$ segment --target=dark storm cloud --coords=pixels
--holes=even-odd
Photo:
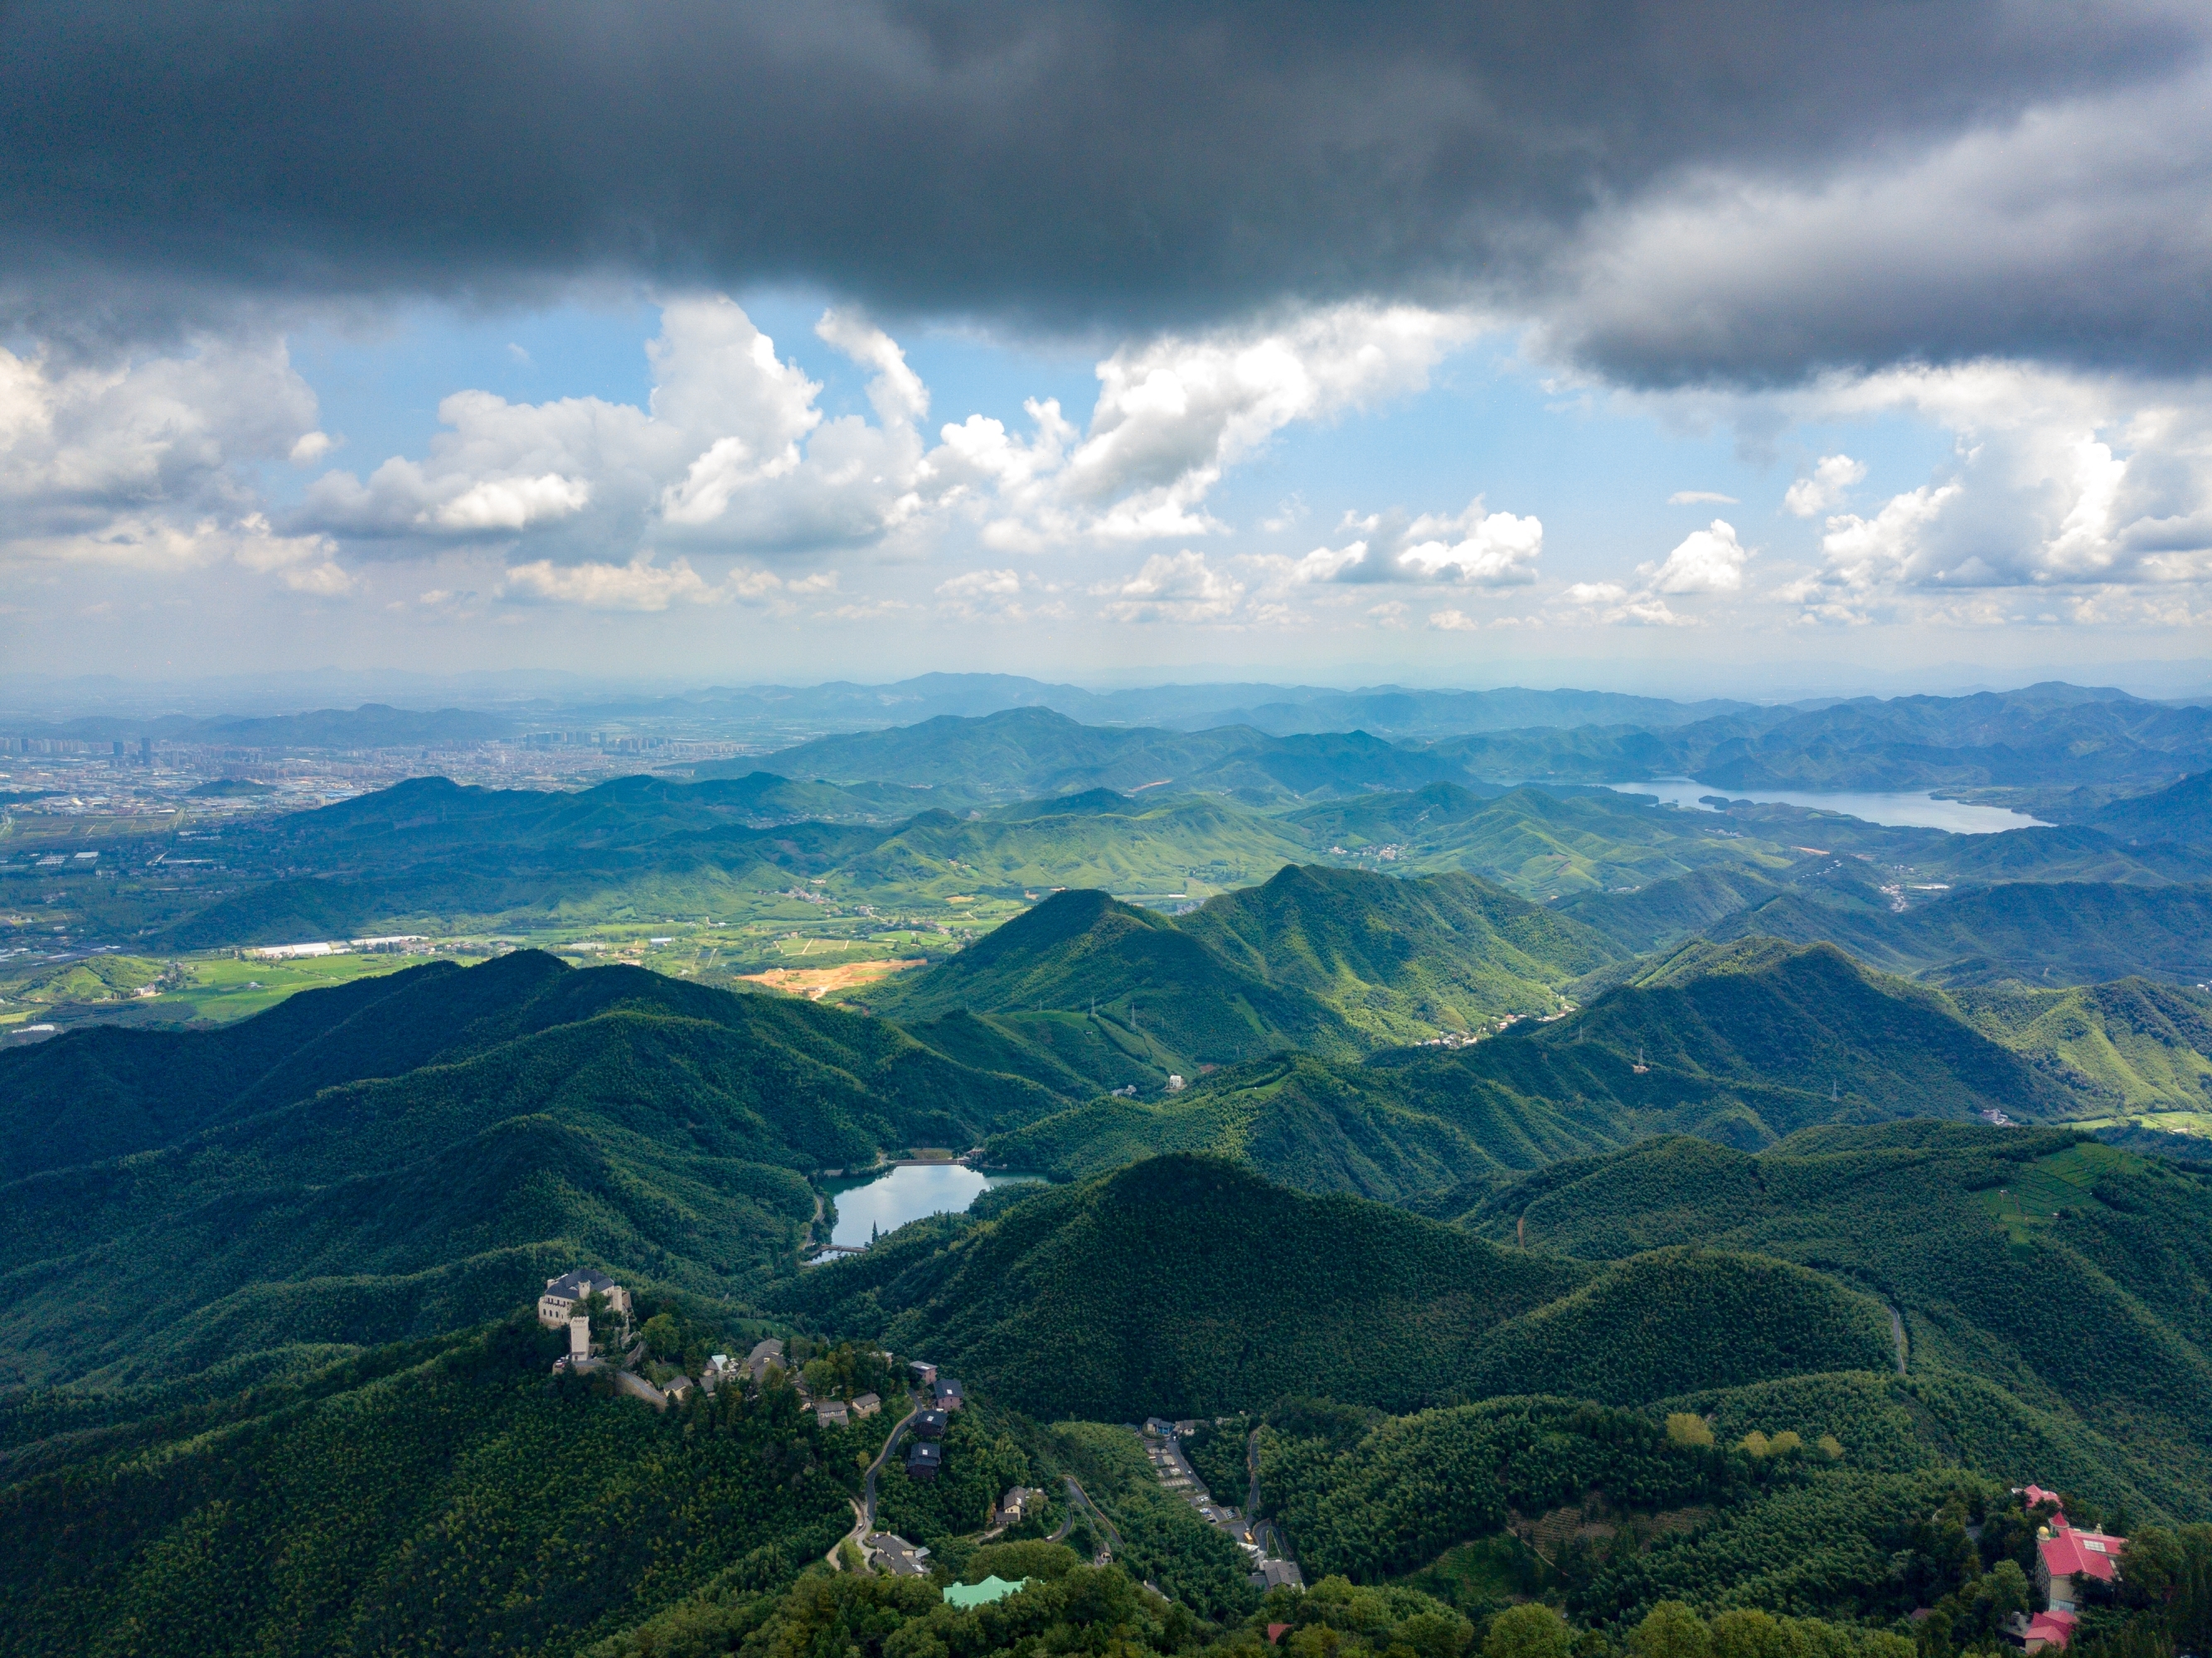
[[[2104,239],[2093,248],[2025,245],[2008,259],[1955,244],[1939,216],[1895,294],[1869,294],[1849,226],[1819,228],[1698,197],[1717,179],[1789,196],[1852,172],[1895,182],[1957,138],[2071,100],[2124,110],[2191,73],[2201,44],[2187,12],[1920,0],[1917,3],[1127,4],[842,0],[808,4],[586,3],[113,5],[48,2],[0,13],[0,246],[18,317],[129,319],[198,297],[498,293],[602,273],[679,281],[818,282],[886,307],[1125,325],[1206,320],[1276,301],[1365,295],[1503,302],[1547,319],[1565,347],[1631,379],[1760,378],[1833,361],[1996,350],[2185,367],[2206,355],[2202,264],[2170,224],[2172,201],[2091,176]]]

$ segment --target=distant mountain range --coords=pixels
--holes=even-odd
[[[1950,697],[1820,699],[1776,706],[1717,699],[1692,702],[1574,689],[1414,690],[1389,686],[1353,690],[1237,683],[1097,692],[1011,676],[934,674],[891,684],[713,689],[691,695],[567,705],[412,710],[381,705],[258,717],[106,714],[18,721],[20,735],[86,740],[140,739],[270,748],[388,748],[474,742],[584,724],[770,743],[923,727],[907,766],[989,793],[1059,793],[1042,774],[1088,768],[1095,783],[1134,788],[1152,777],[1108,775],[1115,759],[1164,758],[1166,775],[1187,781],[1238,758],[1260,762],[1201,786],[1311,792],[1295,779],[1318,758],[1341,773],[1347,760],[1369,761],[1355,786],[1398,786],[1436,778],[1603,781],[1686,774],[1723,788],[2027,788],[2087,791],[2071,808],[2077,817],[2105,805],[2115,787],[2130,793],[2212,765],[2212,708],[2051,682],[2014,691]],[[947,724],[1012,714],[1056,714],[1062,722],[1149,737],[1077,750],[1051,721],[1021,726],[1038,750],[1022,762],[1030,781],[1009,783],[1004,756],[988,774],[943,775]],[[847,743],[774,768],[796,776],[898,781],[878,750]],[[1336,744],[1272,749],[1255,740],[1356,736],[1371,739],[1362,754]],[[1426,747],[1444,767],[1417,775],[1387,749]],[[1170,737],[1217,734],[1211,744],[1180,748]]]

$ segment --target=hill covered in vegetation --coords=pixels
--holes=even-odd
[[[1358,1046],[1355,1031],[1331,1006],[1300,988],[1280,988],[1232,966],[1200,938],[1164,915],[1118,902],[1102,891],[1070,891],[1055,895],[937,967],[891,983],[870,998],[876,1011],[909,1020],[963,1011],[1004,1016],[1017,1029],[1029,1030],[1032,1015],[1099,1022],[1094,1005],[1118,1031],[1102,1039],[1118,1046],[1123,1035],[1163,1069],[1235,1062],[1255,1054],[1291,1047],[1348,1054]]]
[[[1832,904],[1800,889],[1722,918],[1706,930],[1716,939],[1758,935],[1803,943],[1830,941],[1884,970],[1924,976],[1942,984],[1985,985],[2011,980],[2055,987],[2139,976],[2194,985],[2212,975],[2212,884],[2139,885],[2127,883],[2016,881],[1965,890],[1902,911]]]
[[[1475,877],[1444,874],[1401,880],[1322,866],[1291,865],[1264,884],[1213,899],[1179,924],[1242,971],[1272,985],[1304,991],[1336,1009],[1346,1022],[1376,1040],[1420,1038],[1443,1029],[1467,1031],[1498,1015],[1553,1010],[1559,1003],[1540,995],[1618,960],[1619,951],[1602,936]]]
[[[1954,1442],[1980,1467],[2018,1469],[2068,1443],[2104,1464],[2112,1479],[2173,1513],[2212,1509],[2212,1336],[2206,1290],[2212,1283],[2212,1185],[2191,1166],[2136,1156],[2064,1133],[1901,1121],[1872,1127],[1813,1127],[1757,1156],[1698,1139],[1665,1138],[1595,1158],[1565,1160],[1485,1197],[1463,1223],[1485,1236],[1577,1259],[1608,1261],[1686,1245],[1759,1251],[1814,1268],[1878,1295],[1903,1315],[1912,1374],[1950,1380]]]
[[[911,1020],[959,1011],[994,1016],[1082,1068],[1085,1052],[1136,1048],[1160,1068],[1196,1073],[1284,1048],[1345,1058],[1378,1045],[1474,1029],[1503,1016],[1556,1010],[1559,989],[1620,954],[1602,936],[1474,878],[1446,876],[1401,880],[1360,872],[1288,865],[1261,885],[1218,897],[1180,919],[1139,909],[1094,890],[1057,893],[945,963],[871,993],[875,1010]]]
[[[787,1388],[750,1401],[738,1388],[669,1417],[579,1378],[550,1383],[547,1367],[563,1340],[527,1315],[408,1348],[389,1348],[204,1406],[153,1409],[46,1454],[0,1487],[0,1531],[10,1562],[0,1575],[9,1652],[57,1655],[583,1650],[702,1590],[758,1593],[780,1588],[849,1529],[858,1434],[819,1429]],[[0,1426],[21,1427],[1,1406]]]
[[[2027,1120],[2065,1118],[2091,1102],[2051,1067],[1978,1028],[1942,993],[1864,969],[1836,950],[1753,940],[1724,946],[1696,943],[1653,962],[1565,1017],[1522,1022],[1472,1046],[1391,1048],[1351,1064],[1280,1054],[1212,1073],[1187,1092],[1163,1098],[1091,1099],[1000,1134],[988,1144],[994,1160],[1068,1177],[1085,1175],[1162,1151],[1190,1151],[1234,1158],[1300,1189],[1427,1204],[1427,1194],[1462,1184],[1476,1188],[1563,1157],[1622,1146],[1657,1133],[1689,1133],[1754,1151],[1809,1125],[1929,1115],[1968,1121],[1990,1110]],[[2143,1065],[2166,1053],[2164,1032],[2142,1037]]]
[[[1305,1391],[1393,1410],[1530,1389],[1633,1401],[1711,1386],[1884,1363],[1890,1348],[1886,1316],[1861,1294],[1783,1262],[1735,1253],[1662,1254],[1597,1272],[1537,1253],[1479,1245],[1462,1232],[1357,1199],[1295,1195],[1221,1161],[1168,1155],[1092,1181],[1005,1202],[992,1218],[908,1229],[861,1257],[809,1272],[779,1303],[841,1330],[882,1329],[894,1345],[927,1338],[940,1362],[1034,1415],[1210,1415]]]
[[[1207,1415],[1309,1389],[1402,1405],[1446,1394],[1482,1336],[1504,1319],[1554,1299],[1589,1278],[1588,1268],[1499,1249],[1468,1235],[1384,1206],[1287,1193],[1235,1164],[1170,1155],[1090,1181],[1024,1196],[988,1222],[947,1221],[908,1228],[861,1256],[812,1271],[778,1295],[778,1304],[837,1329],[881,1329],[894,1345],[925,1335],[941,1364],[1035,1416]]]
[[[443,966],[295,998],[260,1017],[219,1032],[89,1031],[0,1057],[0,1106],[17,1148],[0,1208],[18,1242],[9,1278],[17,1314],[0,1343],[0,1361],[19,1378],[178,1375],[258,1351],[429,1334],[489,1316],[581,1258],[716,1297],[788,1268],[817,1205],[807,1175],[910,1145],[962,1144],[1054,1109],[1062,1100],[1033,1080],[982,1066],[991,1032],[975,1033],[955,1060],[888,1023],[793,999],[732,994],[629,969],[570,969],[550,957],[520,951],[471,970]]]

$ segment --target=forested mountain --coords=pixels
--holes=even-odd
[[[959,1145],[1055,1109],[1063,1099],[1026,1078],[988,1068],[990,1030],[963,1034],[964,1060],[945,1057],[888,1023],[788,999],[733,995],[623,968],[579,971],[527,951],[471,970],[429,967],[379,987],[306,993],[231,1032],[94,1031],[0,1057],[0,1111],[22,1148],[0,1208],[18,1242],[7,1282],[18,1314],[0,1341],[0,1361],[19,1379],[120,1379],[186,1373],[258,1351],[425,1335],[492,1315],[580,1257],[714,1297],[787,1270],[816,1201],[805,1175],[914,1145]]]
[[[1262,884],[1212,900],[1178,925],[1245,972],[1270,984],[1304,990],[1337,1008],[1348,1022],[1377,1039],[1423,1037],[1440,1029],[1468,1030],[1492,1016],[1552,1008],[1534,990],[1560,987],[1619,958],[1618,948],[1593,931],[1474,877],[1445,874],[1398,881],[1357,872],[1291,865]]]
[[[2098,828],[2130,842],[2179,842],[2197,847],[2212,847],[2212,769],[2190,775],[2156,793],[2113,802],[2096,811],[2091,821]]]
[[[1684,1244],[1754,1250],[1799,1261],[1881,1294],[1904,1315],[1912,1372],[1954,1376],[1963,1450],[1979,1466],[2002,1471],[2043,1456],[2104,1463],[2114,1485],[2170,1510],[2202,1512],[2212,1500],[2212,1185],[2184,1168],[2053,1133],[1903,1121],[1877,1127],[1812,1127],[1757,1157],[1698,1139],[1662,1139],[1595,1159],[1566,1159],[1485,1198],[1464,1223],[1483,1235],[1585,1260],[1619,1260]]]
[[[1689,776],[1721,788],[1887,789],[2087,784],[2157,785],[2212,763],[2212,709],[2149,701],[2115,691],[2092,691],[2054,683],[1956,698],[1857,699],[1803,711],[1773,709],[1733,713],[1663,730],[1626,725],[1448,738],[1431,746],[1475,774],[1600,781],[1628,777]]]
[[[1133,1651],[1251,1658],[1277,1621],[1376,1658],[1465,1658],[1451,1601],[1483,1625],[1516,1596],[1546,1595],[1613,1645],[1664,1600],[1871,1621],[1765,1637],[1716,1623],[1718,1658],[1912,1658],[1885,1628],[1920,1606],[1989,1636],[2030,1521],[2008,1489],[2033,1479],[2160,1521],[2212,1513],[2212,1178],[2086,1139],[2066,1122],[2194,1124],[2212,1092],[2211,920],[2187,785],[2079,811],[2099,821],[1979,837],[1896,829],[1788,806],[1684,811],[1609,792],[1487,787],[1436,747],[1218,732],[1104,732],[1034,715],[946,724],[918,752],[923,786],[866,774],[911,732],[815,749],[851,765],[528,796],[423,780],[254,830],[270,870],[170,935],[204,942],[344,932],[397,915],[661,914],[772,897],[797,911],[995,902],[1006,923],[935,933],[927,963],[866,985],[864,1011],[518,951],[310,992],[222,1029],[82,1031],[0,1055],[0,1214],[17,1242],[0,1345],[0,1594],[14,1650],[514,1650],[792,1657],[898,1637],[984,1655],[988,1620],[821,1567],[888,1424],[823,1430],[779,1390],[671,1411],[546,1377],[551,1345],[525,1310],[546,1277],[589,1262],[720,1342],[772,1332],[936,1359],[971,1389],[940,1487],[884,1472],[881,1518],[930,1543],[946,1576],[988,1559],[1115,1614]],[[856,1258],[799,1269],[833,1170],[918,1146],[981,1146],[986,1160],[1054,1177],[891,1232]],[[1209,1479],[1238,1501],[1254,1455],[1264,1506],[1321,1585],[1257,1606],[1239,1552],[1159,1483],[1121,1420],[1225,1417]],[[1175,1597],[976,1534],[1006,1485],[1076,1476],[1120,1528],[1073,1533]],[[2179,736],[2163,711],[2051,695],[1998,711],[2029,734],[2106,731],[2112,767]],[[1826,710],[1796,752],[1859,765],[1911,710]],[[1804,711],[1724,711],[1744,766]],[[1912,716],[1935,749],[1990,733],[1948,708]],[[1596,753],[1605,733],[1553,730],[1544,740]]]
[[[734,1389],[678,1423],[577,1377],[554,1386],[546,1370],[563,1339],[524,1316],[362,1357],[203,1405],[140,1394],[106,1400],[39,1398],[28,1412],[0,1404],[11,1465],[0,1494],[0,1605],[7,1608],[6,1651],[44,1655],[582,1651],[702,1589],[752,1594],[780,1588],[849,1529],[852,1461],[866,1433],[820,1430],[787,1387],[750,1403]],[[78,1430],[40,1444],[40,1406]]]
[[[871,998],[872,1007],[896,1017],[922,1020],[957,1011],[995,1015],[1056,1054],[1068,1054],[1071,1043],[1049,1028],[1079,1020],[1097,1032],[1091,1042],[1110,1048],[1132,1047],[1164,1069],[1232,1063],[1261,1053],[1289,1047],[1348,1054],[1358,1046],[1355,1030],[1334,1008],[1299,987],[1280,988],[1231,965],[1200,938],[1164,915],[1117,902],[1101,891],[1071,891],[1055,895],[937,967],[893,982]],[[1074,1051],[1070,1062],[1085,1065],[1082,1050]]]
[[[2212,997],[2202,991],[2131,978],[2061,990],[2034,989],[2013,981],[1983,988],[1954,988],[1948,998],[1978,1029],[2031,1060],[2084,1102],[2106,1111],[2201,1110],[2212,1102]]]
[[[1122,792],[1166,786],[1183,790],[1231,793],[1252,801],[1411,786],[1464,775],[1454,762],[1397,745],[1358,731],[1276,737],[1249,727],[1219,726],[1189,733],[1153,728],[1087,726],[1042,708],[1020,708],[970,720],[945,716],[894,731],[821,738],[769,756],[777,770],[842,781],[874,780],[919,785],[957,784],[989,796],[1024,798],[1104,787]]]
[[[741,914],[793,883],[824,882],[846,903],[942,911],[948,900],[982,892],[1017,899],[1040,888],[1086,886],[1173,893],[1196,882],[1201,891],[1262,878],[1307,852],[1304,838],[1276,822],[1212,799],[1148,798],[982,816],[923,809],[930,792],[865,786],[848,791],[752,776],[726,783],[679,784],[631,778],[572,795],[462,788],[440,779],[421,779],[337,806],[277,821],[247,844],[253,862],[318,872],[247,887],[169,928],[162,942],[175,949],[345,936],[374,927],[496,924],[529,929],[557,927],[615,913]],[[793,817],[800,802],[816,817]]]
[[[2057,987],[2139,975],[2195,985],[2212,976],[2212,884],[2148,888],[2129,884],[2016,882],[1949,894],[1934,902],[1902,910],[1826,902],[1811,889],[1785,893],[1714,921],[1705,930],[1717,940],[1760,935],[1797,942],[1831,941],[1879,968],[1951,984],[1990,984],[2011,980]]]
[[[1046,1191],[1006,1206],[997,1222],[913,1227],[857,1258],[813,1271],[780,1293],[778,1303],[841,1329],[881,1328],[895,1348],[925,1338],[946,1368],[1037,1417],[1212,1414],[1308,1390],[1376,1404],[1407,1405],[1448,1393],[1483,1336],[1506,1319],[1556,1299],[1593,1276],[1586,1266],[1500,1249],[1464,1233],[1383,1206],[1286,1193],[1237,1166],[1210,1159],[1162,1156],[1092,1181]]]
[[[988,1218],[937,1221],[799,1281],[786,1303],[842,1327],[929,1334],[951,1363],[1035,1410],[1202,1414],[1253,1406],[1289,1388],[1284,1366],[1338,1400],[1390,1409],[1529,1391],[1638,1405],[1761,1387],[1766,1430],[1832,1434],[1869,1457],[1863,1414],[1882,1412],[1883,1377],[1899,1373],[1936,1426],[1912,1430],[1911,1467],[1959,1457],[2017,1482],[2039,1466],[2092,1480],[2105,1499],[2188,1514],[2212,1501],[2212,1388],[2203,1288],[2212,1278],[2212,1196],[2202,1178],[2062,1133],[1908,1123],[1811,1130],[1758,1157],[1682,1137],[1550,1166],[1493,1193],[1465,1222],[1504,1248],[1487,1261],[1458,1256],[1449,1234],[1352,1198],[1309,1199],[1272,1189],[1230,1164],[1176,1157],[995,1205]],[[1903,1339],[1893,1340],[1885,1303],[1903,1315]],[[1609,1266],[1558,1278],[1577,1259]]]
[[[1796,948],[1759,939],[1726,947],[1696,942],[1640,970],[1570,1016],[1455,1048],[1395,1047],[1352,1064],[1285,1054],[1218,1072],[1174,1097],[1089,1100],[994,1138],[990,1155],[1012,1165],[1079,1177],[1164,1151],[1200,1152],[1238,1160],[1289,1186],[1406,1203],[1462,1184],[1474,1189],[1563,1157],[1626,1145],[1656,1133],[1688,1133],[1754,1151],[1808,1125],[1930,1115],[1964,1122],[1991,1110],[2025,1119],[2060,1120],[2095,1103],[2039,1049],[2033,1019],[1980,1029],[1944,996],[1863,969],[1832,947]],[[2169,1076],[2195,1076],[2194,1024],[2175,1023],[2171,1033],[2142,1039],[2142,1068],[2155,1069],[2168,1039],[2182,1051],[2164,1060]]]
[[[1620,954],[1601,935],[1470,877],[1436,877],[1402,881],[1358,872],[1287,865],[1264,884],[1218,897],[1177,920],[1116,902],[1100,891],[1055,894],[942,964],[892,983],[870,999],[876,1010],[904,1018],[927,1018],[956,1010],[994,1016],[1082,1070],[1090,1054],[1136,1048],[1158,1066],[1192,1073],[1285,1048],[1346,1057],[1379,1044],[1470,1030],[1501,1016],[1557,1008],[1558,990]]]
[[[1455,1230],[1355,1199],[1294,1195],[1220,1161],[1172,1156],[1006,1205],[991,1222],[944,1224],[812,1273],[786,1294],[787,1303],[845,1329],[882,1325],[895,1345],[927,1334],[948,1363],[1034,1414],[1210,1415],[1305,1391],[1393,1410],[1511,1391],[1637,1400],[1787,1375],[1881,1365],[1889,1351],[1886,1319],[1872,1302],[1817,1275],[1752,1255],[1666,1253],[1595,1272],[1555,1256],[1480,1246]],[[1668,1307],[1663,1327],[1633,1310]]]

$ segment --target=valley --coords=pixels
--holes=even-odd
[[[18,1241],[0,1340],[0,1525],[21,1540],[55,1515],[101,1545],[0,1573],[21,1651],[126,1650],[155,1629],[199,1651],[471,1647],[602,1654],[726,1650],[848,1619],[1000,1618],[1115,1597],[1164,1657],[1319,1628],[1447,1658],[1516,1609],[1553,1607],[1610,1657],[1657,1618],[1782,1619],[1825,1657],[1932,1658],[1910,1616],[1927,1607],[2000,1640],[2033,1484],[2065,1491],[2067,1509],[2212,1561],[2212,869],[2195,780],[2109,796],[2045,826],[1965,835],[1742,799],[1694,809],[1566,781],[1497,785],[1443,764],[1479,745],[1090,726],[1036,713],[817,740],[778,772],[720,761],[550,793],[412,780],[331,805],[227,822],[213,861],[162,876],[176,838],[123,841],[6,889],[50,932],[2,965],[0,1210]],[[580,1265],[615,1276],[636,1306],[580,1367],[530,1304]],[[1227,1524],[1160,1481],[1185,1465],[1241,1511]],[[1020,1581],[1006,1597],[957,1614],[939,1590]],[[925,1428],[936,1379],[957,1375],[956,1409]],[[1730,751],[1788,773],[1763,737]]]

